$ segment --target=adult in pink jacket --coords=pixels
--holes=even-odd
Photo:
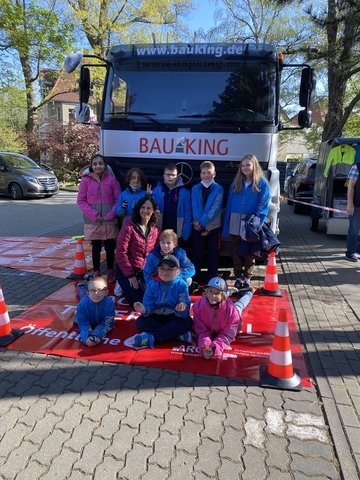
[[[147,256],[159,242],[161,231],[157,224],[159,217],[159,210],[156,202],[152,197],[144,196],[138,202],[134,208],[132,216],[122,227],[117,239],[116,252],[116,278],[123,292],[125,298],[131,307],[136,302],[141,302],[144,294],[144,284],[143,269],[145,265]]]
[[[121,191],[119,183],[114,176],[109,173],[105,159],[102,155],[96,154],[91,158],[90,167],[81,172],[82,176],[77,197],[77,203],[83,214],[84,222],[84,239],[92,242],[92,257],[94,273],[95,277],[100,276],[100,256],[103,243],[106,252],[107,272],[107,278],[108,282],[115,282],[114,270],[115,248],[115,244],[118,233],[117,221],[115,211],[117,199]]]

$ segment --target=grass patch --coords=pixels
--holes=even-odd
[[[61,183],[60,184],[60,190],[73,191],[78,191],[79,185],[74,184],[76,183],[67,182],[63,182]]]

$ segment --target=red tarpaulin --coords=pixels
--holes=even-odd
[[[124,299],[114,297],[116,308],[116,318],[115,327],[97,347],[87,347],[79,340],[77,327],[73,323],[77,302],[77,291],[75,283],[71,283],[11,320],[12,328],[24,329],[25,333],[6,348],[75,358],[108,362],[122,363],[204,374],[217,375],[259,381],[259,365],[267,365],[272,347],[273,338],[280,309],[286,310],[292,351],[293,366],[299,370],[303,387],[311,386],[294,322],[290,304],[285,290],[282,297],[271,297],[254,295],[250,303],[243,313],[243,331],[231,345],[231,350],[224,352],[222,359],[205,360],[199,354],[197,347],[177,341],[156,345],[155,350],[150,348],[135,350],[126,346],[124,341],[138,332],[134,320],[139,315],[126,304]]]

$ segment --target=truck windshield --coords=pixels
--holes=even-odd
[[[276,97],[277,87],[275,62],[267,61],[260,58],[256,60],[203,59],[180,59],[148,58],[135,56],[114,61],[109,70],[105,87],[103,114],[103,122],[120,122],[123,128],[127,125],[156,123],[164,128],[201,125],[224,124],[247,126],[275,125],[276,119]]]

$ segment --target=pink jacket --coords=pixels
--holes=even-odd
[[[161,231],[158,226],[151,226],[146,238],[139,227],[134,223],[132,219],[129,219],[121,229],[117,239],[116,254],[116,261],[118,266],[125,277],[129,278],[133,276],[138,272],[144,268],[147,256],[153,249],[159,241]]]
[[[235,338],[240,317],[239,312],[232,301],[229,298],[221,302],[218,309],[212,308],[204,296],[193,304],[194,322],[194,328],[198,338],[198,346],[200,350],[205,344],[215,348],[214,356],[221,356],[225,347],[229,345]]]
[[[77,199],[77,203],[83,214],[85,224],[84,229],[85,240],[104,240],[117,237],[118,231],[115,209],[118,196],[121,192],[120,186],[117,180],[105,170],[102,180],[95,172],[88,172],[83,174],[80,184]],[[105,220],[101,222],[96,222],[97,217],[101,217]]]

